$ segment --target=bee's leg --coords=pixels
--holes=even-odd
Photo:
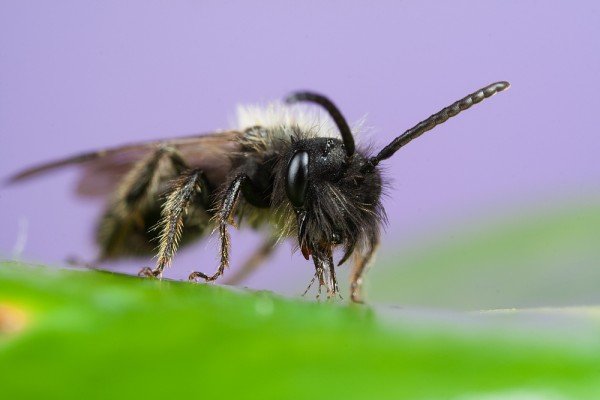
[[[329,273],[328,294],[328,298],[335,298],[337,294],[341,299],[342,297],[340,293],[338,284],[335,272],[335,264],[332,255],[330,255],[327,262],[329,269]]]
[[[309,283],[307,287],[303,293],[302,295],[304,298],[308,292],[317,278],[317,273],[316,271],[313,277]]]
[[[276,248],[277,238],[271,235],[262,243],[262,244],[245,262],[239,270],[228,278],[225,282],[227,284],[234,285],[243,281],[256,270],[258,266],[270,256]]]
[[[334,297],[339,293],[339,289],[334,268],[335,266],[333,259],[331,248],[330,249],[326,249],[317,252],[313,252],[313,260],[315,267],[316,278],[319,280],[319,294],[320,296],[322,286],[327,286],[327,299]]]
[[[337,281],[335,270],[335,264],[333,260],[331,249],[328,253],[327,258],[325,262],[325,266],[326,266],[328,270],[327,279],[327,297],[328,299],[337,297],[335,296],[339,294],[339,287]]]
[[[326,280],[326,274],[325,270],[322,265],[316,266],[315,267],[315,272],[318,282],[319,280],[319,285],[317,295],[317,300],[319,300],[322,292],[322,288],[326,285],[325,278]]]
[[[317,299],[320,299],[321,291],[322,291],[322,287],[326,285],[325,277],[326,275],[325,270],[322,259],[318,257],[314,253],[312,257],[313,261],[315,268],[315,274],[304,293],[303,296],[307,293],[310,288],[315,280],[318,280],[319,287],[318,288]]]
[[[161,181],[169,177],[175,177],[187,168],[186,163],[175,149],[168,147],[160,147],[137,163],[125,176],[119,184],[105,214],[102,218],[98,230],[98,239],[101,249],[100,259],[110,259],[121,252],[128,236],[135,227],[143,224],[143,212],[158,200],[158,192]],[[142,225],[141,229],[148,229]]]
[[[373,237],[369,247],[365,253],[356,256],[355,262],[351,274],[350,294],[352,302],[363,303],[362,293],[363,277],[364,273],[371,262],[376,251],[379,243],[378,237]]]
[[[339,295],[340,291],[335,273],[335,264],[333,261],[333,248],[329,246],[330,247],[321,247],[312,251],[312,257],[315,268],[315,276],[310,283],[303,296],[307,293],[316,278],[319,280],[319,291],[317,297],[318,299],[320,297],[323,286],[327,286],[327,298],[330,299]]]
[[[230,240],[230,236],[227,230],[227,225],[232,222],[233,213],[243,185],[249,182],[249,177],[243,173],[237,175],[230,184],[224,194],[221,206],[217,218],[220,240],[220,262],[219,266],[214,274],[209,276],[201,272],[192,272],[189,276],[188,280],[195,282],[200,278],[208,282],[214,281],[223,274],[224,270],[228,267],[229,262]]]
[[[162,207],[161,219],[158,225],[159,235],[159,246],[156,265],[154,269],[145,268],[140,271],[139,275],[157,277],[161,275],[165,267],[169,265],[177,249],[181,236],[183,225],[183,219],[187,211],[194,196],[200,194],[205,207],[208,204],[209,186],[204,173],[200,170],[189,170],[183,173],[172,182],[171,188]]]

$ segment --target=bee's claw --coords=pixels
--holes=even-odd
[[[361,291],[361,286],[362,280],[357,280],[356,282],[352,282],[350,289],[350,293],[351,301],[355,303],[361,304],[365,303],[364,302]]]
[[[336,284],[333,290],[327,290],[327,300],[334,301],[338,300],[338,298],[341,300],[343,300],[343,296],[341,294],[339,289]]]
[[[351,299],[353,303],[362,304],[364,304],[364,301],[361,295],[356,293],[352,293],[351,295]]]
[[[202,280],[206,281],[208,280],[206,275],[200,272],[193,272],[189,275],[188,280],[189,281],[193,283],[198,283],[199,281],[199,279],[204,279]]]
[[[152,269],[148,267],[144,267],[138,272],[138,276],[143,277],[156,278],[160,279],[162,276],[162,271],[157,269]]]
[[[320,301],[321,296],[322,292],[322,289],[324,285],[323,283],[319,283],[318,291],[316,297],[317,301]]]

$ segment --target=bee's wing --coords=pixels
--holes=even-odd
[[[132,168],[135,163],[161,146],[168,146],[177,149],[190,167],[202,169],[210,182],[216,185],[224,181],[231,168],[230,153],[242,151],[238,140],[243,133],[236,131],[225,131],[210,134],[136,143],[77,155],[67,158],[31,167],[16,174],[9,178],[8,183],[15,183],[47,173],[68,166],[78,166],[83,172],[77,184],[77,193],[84,196],[102,196],[111,192],[119,180]]]

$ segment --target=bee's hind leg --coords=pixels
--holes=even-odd
[[[162,145],[137,162],[120,181],[98,226],[97,239],[100,246],[100,259],[113,259],[125,255],[140,255],[153,251],[149,245],[146,233],[156,221],[148,221],[147,216],[156,210],[157,215],[160,211],[160,198],[162,187],[165,181],[177,176],[187,169],[186,163],[176,149]]]
[[[210,196],[210,191],[208,183],[204,174],[201,170],[196,169],[186,171],[174,180],[163,204],[161,214],[161,219],[157,227],[159,231],[159,243],[156,266],[153,270],[147,267],[141,270],[138,275],[152,277],[160,277],[165,267],[170,264],[178,247],[182,233],[184,216],[188,210],[193,199],[198,195],[205,208],[209,208]]]

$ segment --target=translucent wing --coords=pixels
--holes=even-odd
[[[9,178],[8,183],[15,183],[69,166],[76,166],[81,169],[82,173],[77,183],[77,194],[84,196],[103,196],[110,193],[118,182],[133,166],[139,160],[158,148],[164,146],[176,148],[190,167],[202,169],[210,182],[217,186],[226,179],[226,176],[232,168],[230,154],[241,151],[241,147],[238,140],[243,133],[236,131],[226,131],[215,133],[170,139],[137,143],[85,153],[31,167],[20,172]]]

